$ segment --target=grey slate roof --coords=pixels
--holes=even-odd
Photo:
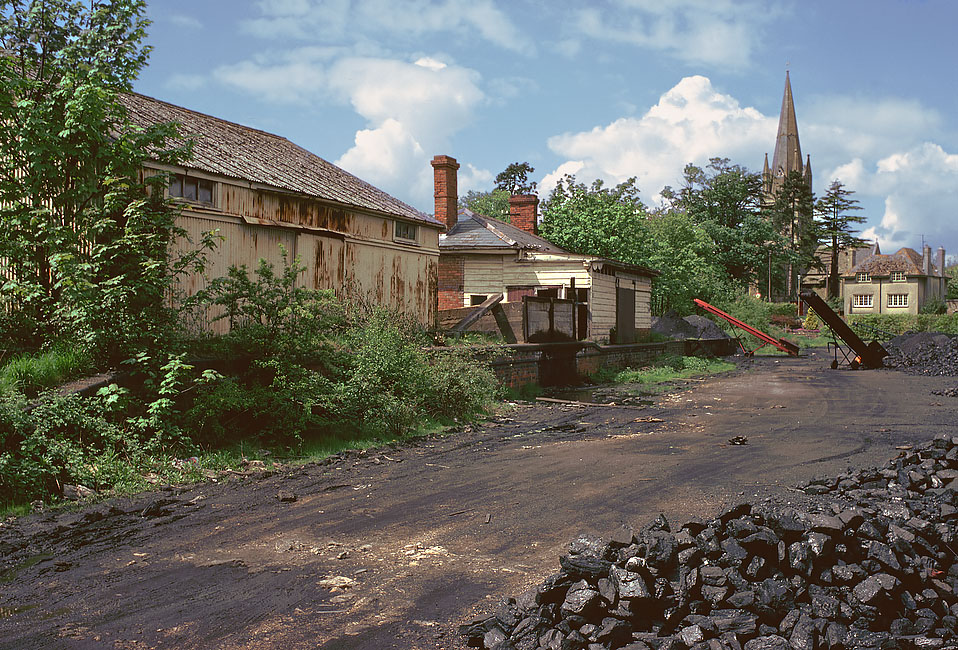
[[[545,253],[569,253],[545,239],[527,232],[503,221],[479,215],[466,208],[459,207],[456,225],[440,238],[440,249],[499,249],[532,250]]]
[[[495,250],[524,250],[553,255],[567,255],[576,260],[590,259],[596,262],[606,263],[625,270],[651,276],[659,276],[660,272],[643,266],[584,255],[579,256],[555,245],[545,239],[502,221],[477,214],[468,209],[460,207],[457,214],[457,223],[445,234],[440,235],[440,252],[490,251]]]
[[[181,135],[194,139],[194,157],[185,166],[217,175],[259,183],[294,193],[440,226],[438,221],[312,153],[279,136],[207,115],[139,94],[133,93],[121,97],[133,123],[143,127],[166,122],[177,122]]]

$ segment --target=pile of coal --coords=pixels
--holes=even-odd
[[[958,397],[958,386],[957,387],[939,390],[931,390],[932,394],[941,396],[954,397]]]
[[[908,451],[885,469],[865,471],[814,484],[813,493],[822,493],[817,510],[804,511],[788,506],[742,503],[729,508],[710,521],[693,520],[673,528],[663,515],[638,531],[623,529],[607,539],[585,536],[575,539],[560,560],[560,570],[534,589],[503,602],[495,614],[459,628],[468,646],[500,650],[687,650],[765,650],[938,649],[958,646],[958,562],[950,544],[955,540],[958,439],[942,436],[920,449]]]
[[[698,339],[721,339],[730,338],[728,334],[714,322],[708,318],[700,315],[692,315],[682,318],[677,312],[669,310],[662,316],[652,318],[652,331],[678,340],[691,338]]]
[[[931,375],[958,376],[958,337],[942,333],[932,332],[907,332],[883,344],[885,348],[890,354],[884,361],[885,367],[896,368],[912,374]]]

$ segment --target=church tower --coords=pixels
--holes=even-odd
[[[786,73],[785,87],[771,168],[766,152],[763,173],[763,188],[766,202],[774,201],[774,196],[781,187],[785,177],[794,171],[801,173],[810,190],[812,186],[812,178],[810,156],[803,162],[793,98],[788,70]]]

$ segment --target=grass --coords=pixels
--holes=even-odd
[[[32,354],[22,354],[13,358],[0,368],[0,392],[11,392],[15,390],[30,396],[34,396],[44,389],[52,388],[82,376],[94,367],[92,357],[84,350],[64,345],[58,345],[49,350]]]
[[[649,366],[637,369],[628,368],[618,371],[601,371],[591,378],[600,383],[636,384],[649,385],[662,384],[681,379],[716,374],[733,370],[737,366],[730,362],[718,359],[708,359],[697,357],[686,357],[664,356],[657,359]]]

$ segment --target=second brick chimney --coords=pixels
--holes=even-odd
[[[452,229],[457,224],[458,210],[458,200],[457,171],[460,167],[456,159],[446,155],[435,155],[431,163],[434,169],[435,218],[446,225],[447,231]]]
[[[510,220],[512,225],[521,229],[533,235],[537,234],[537,207],[540,199],[535,195],[514,195],[509,197],[510,215]]]

